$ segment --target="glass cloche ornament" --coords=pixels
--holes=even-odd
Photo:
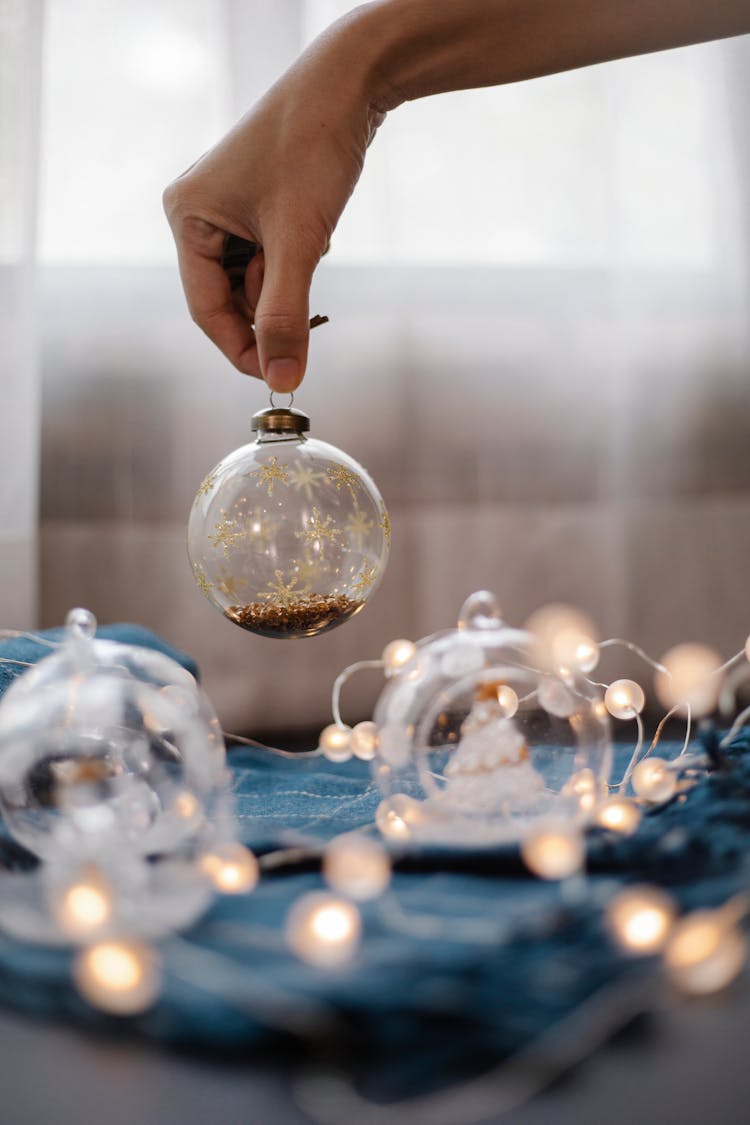
[[[552,816],[584,823],[607,794],[612,755],[607,715],[598,689],[574,670],[551,667],[535,636],[503,624],[493,595],[483,590],[466,599],[457,626],[416,643],[408,660],[393,667],[374,711],[377,749],[372,768],[385,797],[377,818],[387,835],[471,844],[518,840],[535,821]]]
[[[68,615],[66,637],[57,649],[16,680],[0,702],[0,810],[13,836],[42,859],[54,860],[64,856],[103,862],[108,855],[118,859],[163,855],[191,857],[231,823],[222,730],[208,700],[188,671],[160,651],[95,638],[96,620],[88,610],[76,609]]]
[[[359,464],[336,447],[308,436],[309,416],[291,406],[284,408],[272,406],[253,415],[252,428],[258,439],[229,454],[206,476],[195,497],[188,525],[188,552],[196,582],[208,599],[234,624],[265,637],[292,638],[317,635],[346,621],[361,610],[379,584],[387,562],[390,544],[390,523],[385,504],[374,482]]]

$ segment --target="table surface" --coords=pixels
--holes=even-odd
[[[175,1053],[129,1040],[98,1039],[87,1033],[0,1012],[0,1124],[7,1125],[258,1125],[318,1125],[295,1102],[294,1076],[268,1063],[209,1060]],[[621,1035],[585,1061],[576,1071],[519,1109],[500,1116],[475,1118],[468,1096],[454,1125],[502,1122],[511,1125],[624,1125],[677,1122],[681,1125],[746,1125],[750,1116],[750,973],[721,996],[684,1003],[660,1013],[643,1026]],[[403,1106],[385,1120],[378,1115],[378,1125],[408,1125],[416,1118]],[[370,1125],[366,1118],[358,1115],[356,1125]]]

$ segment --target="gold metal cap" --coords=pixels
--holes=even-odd
[[[300,435],[310,430],[310,417],[299,409],[275,407],[269,407],[256,413],[252,417],[251,428],[253,432],[279,434],[286,433]]]

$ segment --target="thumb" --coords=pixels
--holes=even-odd
[[[265,264],[262,288],[255,313],[254,326],[262,374],[271,389],[280,392],[292,392],[303,379],[307,358],[309,331],[309,291],[313,273],[319,259],[316,255],[310,253],[284,239],[264,244]]]

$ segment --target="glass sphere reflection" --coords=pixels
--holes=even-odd
[[[13,836],[40,857],[54,861],[64,854],[105,863],[113,857],[119,870],[126,855],[188,854],[208,832],[211,816],[221,812],[225,799],[225,750],[220,726],[209,702],[190,673],[166,655],[150,649],[92,638],[96,620],[87,611],[75,610],[69,615],[67,637],[58,649],[16,680],[0,703],[0,810]]]
[[[205,478],[195,498],[188,526],[188,551],[196,582],[204,594],[226,617],[243,628],[263,636],[283,638],[313,636],[341,624],[361,610],[380,582],[389,555],[390,523],[382,497],[364,469],[339,449],[305,435],[310,423],[305,414],[291,409],[271,408],[253,416],[258,439],[226,456]]]
[[[484,590],[468,599],[459,615],[458,627],[418,642],[407,664],[390,674],[375,708],[376,740],[374,775],[385,797],[384,809],[397,799],[408,800],[422,811],[402,833],[414,837],[467,842],[519,839],[535,824],[551,816],[579,823],[592,817],[594,802],[582,802],[571,788],[571,779],[586,771],[595,792],[605,792],[612,760],[608,721],[598,690],[574,671],[558,676],[539,655],[539,642],[532,634],[503,625],[493,596]]]

